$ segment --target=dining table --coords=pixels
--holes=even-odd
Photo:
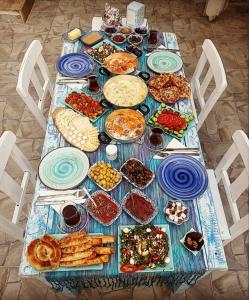
[[[33,240],[46,234],[61,234],[58,224],[60,216],[50,205],[39,206],[35,205],[39,192],[47,189],[37,176],[36,185],[31,208],[26,227],[23,251],[20,267],[20,275],[27,278],[36,277],[42,280],[58,291],[68,290],[74,293],[85,288],[124,288],[132,286],[142,286],[165,285],[179,292],[193,285],[201,278],[211,272],[227,270],[227,264],[218,224],[214,203],[209,186],[200,197],[185,202],[190,212],[190,218],[180,226],[169,223],[165,218],[164,209],[167,201],[171,199],[161,188],[157,180],[157,170],[162,161],[154,158],[154,154],[142,143],[117,143],[118,158],[110,163],[118,170],[124,162],[131,157],[139,159],[156,174],[156,178],[143,192],[155,202],[158,208],[158,213],[151,224],[168,224],[171,238],[170,246],[172,250],[173,269],[159,272],[154,271],[139,273],[120,273],[118,262],[118,227],[138,224],[132,218],[123,211],[117,220],[109,226],[103,226],[91,217],[84,230],[90,233],[110,234],[116,237],[115,252],[101,270],[89,270],[51,271],[39,272],[30,266],[26,258],[28,244]],[[54,94],[51,104],[42,154],[42,157],[56,148],[70,146],[59,133],[51,117],[51,112],[57,107],[64,106],[64,99],[74,88],[66,84],[59,84],[61,76],[58,72],[56,79]],[[191,228],[202,233],[205,241],[203,248],[196,256],[186,249],[180,241]],[[185,146],[199,149],[201,155],[196,158],[205,166],[198,134],[194,121],[181,141]],[[159,43],[168,49],[175,49],[174,53],[181,55],[175,34],[168,32],[158,32]],[[122,182],[109,193],[117,202],[121,203],[124,196],[131,188],[130,183],[123,179]],[[79,40],[74,43],[63,41],[61,56],[70,53],[80,53],[85,50],[85,46]],[[92,153],[86,153],[89,159],[90,166],[98,161],[107,160],[105,149],[106,145],[101,144],[98,150]],[[192,113],[191,103],[188,99],[179,101],[173,106],[182,113]],[[143,102],[150,107],[150,113],[145,117],[146,121],[161,104],[154,100],[149,94]],[[140,71],[147,71],[152,75],[156,75],[147,66],[148,55],[143,50],[143,55],[138,58]],[[77,189],[85,187],[92,192],[100,189],[87,177]],[[98,82],[103,86],[109,77],[97,73],[101,64],[95,63],[94,71],[98,78]],[[94,123],[100,132],[103,131],[105,118],[111,111],[111,109]],[[184,76],[184,60],[183,67],[176,73]],[[165,138],[168,142],[173,138],[165,134]],[[81,89],[86,92],[87,85],[82,85]],[[94,98],[102,99],[103,95],[100,94]]]

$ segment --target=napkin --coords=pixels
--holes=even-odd
[[[168,148],[181,148],[183,149],[187,147],[184,145],[176,139],[174,137],[167,145],[165,149],[166,150]],[[153,159],[164,159],[168,156],[163,157],[159,155],[155,155],[154,154]],[[199,160],[199,155],[197,156],[189,155],[192,157],[198,160]],[[172,154],[174,154],[173,152]]]

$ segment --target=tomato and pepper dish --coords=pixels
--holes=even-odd
[[[87,210],[91,216],[103,225],[108,226],[110,225],[117,219],[121,212],[121,207],[106,193],[102,191],[96,191],[92,196],[93,199],[96,204],[96,207],[90,199],[87,200],[86,206]]]
[[[77,111],[94,120],[103,114],[105,111],[104,107],[100,104],[100,102],[90,96],[89,96],[84,93],[73,92],[68,95],[68,96],[65,100],[66,103],[72,108]]]

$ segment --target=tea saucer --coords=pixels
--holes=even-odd
[[[65,233],[72,233],[74,232],[83,230],[87,224],[89,219],[89,216],[87,211],[84,206],[80,205],[77,205],[77,210],[79,211],[80,215],[80,221],[77,225],[72,227],[65,224],[63,217],[60,215],[59,214],[58,222],[57,226],[60,232]]]

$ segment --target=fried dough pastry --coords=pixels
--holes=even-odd
[[[73,261],[65,261],[60,263],[60,266],[65,267],[72,267],[87,266],[94,265],[98,264],[105,263],[109,262],[109,255],[102,255],[93,259],[84,259]]]
[[[90,257],[93,253],[95,251],[91,250],[90,251],[78,252],[70,254],[63,254],[60,260],[60,262],[71,261],[82,259],[84,259]]]
[[[27,259],[31,266],[38,270],[55,269],[59,267],[60,260],[61,256],[61,249],[59,244],[57,240],[53,237],[51,235],[45,234],[42,238],[34,240],[28,245],[27,250]]]

